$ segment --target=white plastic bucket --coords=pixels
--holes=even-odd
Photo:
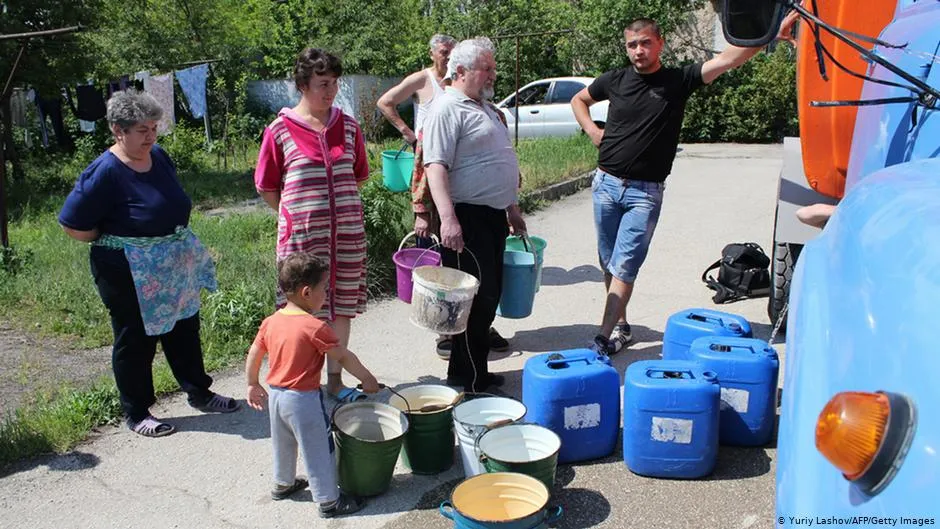
[[[454,424],[457,435],[461,459],[466,477],[487,473],[479,459],[479,454],[476,446],[478,438],[490,428],[504,424],[513,423],[522,419],[525,415],[527,410],[524,404],[514,399],[499,397],[484,397],[463,402],[454,408]]]
[[[481,283],[476,277],[454,268],[433,266],[419,266],[412,271],[413,285],[411,322],[419,327],[441,335],[453,335],[462,333],[466,330],[474,297]]]

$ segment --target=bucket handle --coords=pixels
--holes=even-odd
[[[554,523],[560,520],[563,514],[563,507],[560,505],[553,507],[549,507],[549,511],[546,515],[544,522],[550,524]]]
[[[482,275],[482,271],[478,260],[473,252],[468,248],[464,246],[464,251],[468,252],[476,263],[478,272]],[[420,261],[427,252],[437,247],[444,247],[440,242],[437,242],[425,250],[418,257],[417,261]],[[458,252],[458,268],[459,270],[460,255]]]
[[[523,423],[517,422],[512,419],[501,419],[485,425],[483,426],[485,431],[474,438],[474,452],[478,460],[481,462],[485,461],[487,458],[480,448],[479,444],[482,437],[488,432],[498,428],[515,424],[531,424],[529,423]]]
[[[535,254],[537,253],[535,249],[532,245],[527,234],[520,235],[513,235],[513,237],[516,237],[522,240],[525,252]]]
[[[349,403],[338,402],[333,408],[330,415],[330,423],[328,426],[329,431],[335,431],[335,416],[338,410],[348,404],[353,404]],[[395,390],[388,386],[380,383],[379,386],[380,389],[387,389],[403,400],[408,408],[408,413],[411,414],[411,409],[408,401]],[[357,389],[361,390],[363,386],[361,383],[356,386]]]
[[[412,410],[408,401],[401,394],[391,387],[384,384],[379,384],[379,389],[385,389],[397,396],[404,401],[408,409],[408,413],[411,414]],[[355,387],[360,390],[363,388],[361,383]]]
[[[406,150],[410,145],[414,151],[414,146],[411,144],[407,142],[406,141],[396,154],[394,159],[397,160],[402,152]]]
[[[416,232],[413,230],[405,235],[399,244],[398,251],[401,251],[405,242],[412,236],[416,236]],[[431,238],[436,244],[440,242],[438,238],[435,234],[431,234]]]
[[[454,520],[454,508],[450,501],[446,500],[440,504],[439,509],[440,514],[445,517],[451,520]]]

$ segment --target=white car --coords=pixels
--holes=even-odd
[[[518,134],[520,138],[527,138],[557,136],[569,136],[580,132],[581,128],[576,120],[570,104],[572,97],[594,81],[594,77],[559,77],[535,81],[520,88],[519,93],[520,106],[515,105],[515,92],[497,104],[506,117],[511,138],[515,133],[515,124],[517,112],[519,117]],[[609,101],[603,101],[590,106],[592,120],[603,128],[607,117]]]

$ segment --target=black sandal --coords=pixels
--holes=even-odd
[[[297,478],[292,485],[276,485],[274,489],[271,492],[271,496],[273,500],[282,500],[287,498],[295,493],[307,488],[308,484],[308,480]]]
[[[336,501],[329,504],[321,504],[319,510],[319,514],[321,518],[332,518],[352,514],[359,511],[366,505],[363,499],[341,493],[339,497]]]

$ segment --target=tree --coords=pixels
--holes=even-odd
[[[578,2],[578,32],[571,42],[571,54],[576,68],[589,74],[596,75],[608,70],[623,67],[628,63],[623,40],[623,29],[631,20],[641,17],[651,18],[659,24],[667,40],[667,52],[669,41],[669,35],[687,21],[693,11],[705,5],[703,0],[581,0]],[[670,57],[667,53],[664,59],[668,61]]]
[[[24,84],[33,86],[39,94],[51,95],[57,94],[61,82],[77,80],[90,67],[91,59],[88,49],[74,33],[37,38],[5,40],[0,42],[0,83],[1,91],[9,78],[12,86]],[[31,0],[27,2],[0,2],[0,34],[17,34],[43,31],[75,26],[94,26],[101,0]],[[12,119],[10,105],[11,91],[7,90],[0,98],[0,117],[2,121],[2,133],[0,145],[4,152],[3,160],[10,160],[13,166],[13,179],[22,179],[22,171],[12,138]]]

